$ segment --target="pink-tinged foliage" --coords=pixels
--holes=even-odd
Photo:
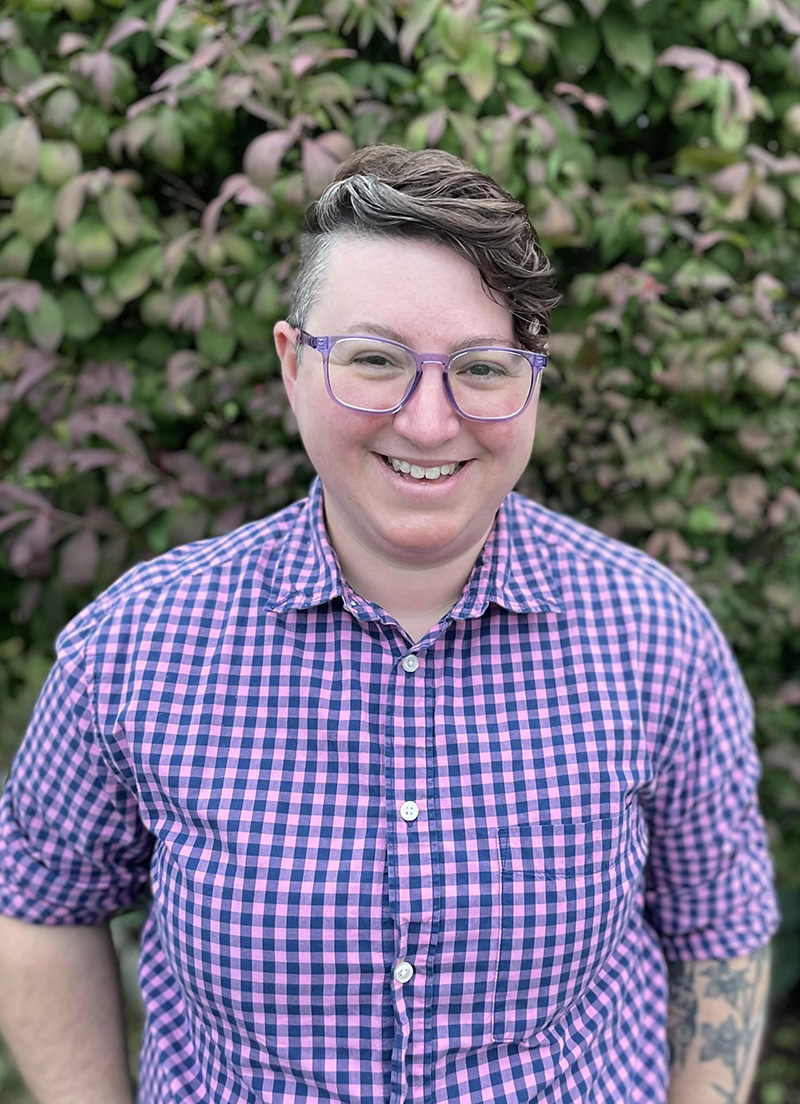
[[[557,270],[564,305],[556,312],[534,458],[521,483],[525,491],[663,559],[711,604],[736,649],[757,702],[761,745],[790,747],[796,764],[800,551],[800,289],[800,14],[791,0],[691,4],[612,0],[520,5],[508,0],[336,0],[302,7],[296,0],[226,0],[220,5],[144,0],[135,6],[98,3],[83,25],[61,4],[32,21],[11,10],[0,21],[0,63],[5,88],[0,109],[0,427],[4,468],[0,491],[0,581],[20,655],[45,654],[63,621],[130,564],[185,540],[224,532],[304,494],[310,476],[271,346],[271,328],[287,311],[304,209],[355,148],[373,142],[442,147],[488,171],[526,205]],[[800,887],[800,786],[768,765],[763,788],[782,879]],[[4,682],[5,642],[0,639],[0,698],[18,693]],[[20,686],[35,682],[20,659]]]
[[[115,25],[106,37],[103,44],[105,49],[109,50],[114,46],[118,45],[133,34],[141,31],[147,33],[150,31],[150,25],[143,19],[136,17],[124,17]]]

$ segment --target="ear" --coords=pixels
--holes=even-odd
[[[296,348],[297,338],[297,330],[283,319],[275,324],[273,332],[275,346],[281,365],[282,377],[291,408],[295,411],[295,395],[298,365]]]

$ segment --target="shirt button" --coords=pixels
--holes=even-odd
[[[410,963],[403,961],[396,965],[394,972],[394,979],[403,985],[412,978],[414,973],[414,968]]]
[[[419,808],[416,802],[412,801],[405,801],[400,808],[400,815],[404,821],[409,822],[415,821],[419,815]]]
[[[419,659],[415,654],[409,653],[402,659],[401,663],[404,670],[409,673],[415,672],[419,666]]]

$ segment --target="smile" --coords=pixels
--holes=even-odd
[[[449,477],[464,466],[464,462],[456,462],[428,467],[413,464],[409,461],[383,456],[384,462],[399,474],[407,475],[416,480],[435,480]]]

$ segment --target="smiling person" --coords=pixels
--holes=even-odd
[[[245,1104],[279,1101],[415,1104],[533,1102],[558,1104],[744,1104],[755,1064],[767,993],[769,940],[777,921],[771,869],[757,803],[751,703],[730,650],[705,607],[659,563],[513,492],[533,448],[553,278],[523,207],[490,179],[446,153],[375,146],[353,155],[308,214],[291,314],[274,331],[288,397],[317,475],[307,499],[224,537],[183,547],[132,570],[69,625],[0,804],[0,1024],[40,1104],[131,1104],[117,976],[107,920],[151,889],[139,969],[147,1017],[139,1085],[139,1104]]]

